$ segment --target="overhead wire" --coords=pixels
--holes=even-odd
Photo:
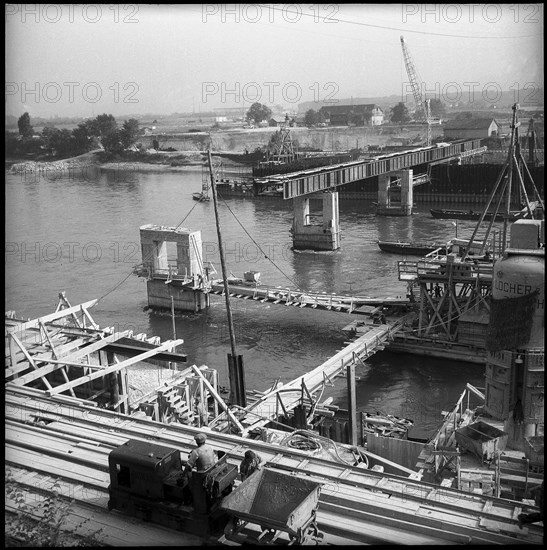
[[[97,301],[99,302],[116,290],[130,278],[134,273],[135,268],[137,264],[133,266],[128,274],[122,278],[123,279],[103,295],[99,297]],[[196,202],[180,222],[175,226],[175,230],[179,228],[190,215],[199,202]],[[144,263],[152,257],[152,252],[145,257],[143,257],[143,261],[140,263]]]
[[[517,39],[544,36],[540,33],[531,34],[525,35],[506,35],[502,36],[484,35],[466,35],[442,33],[437,33],[423,30],[416,30],[388,25],[382,25],[337,18],[332,20],[337,22],[385,30],[442,37],[455,38],[492,39]],[[311,17],[317,20],[317,14],[313,13],[306,13],[300,9],[297,16]],[[288,13],[287,7],[279,8],[274,6],[276,5],[267,5],[268,8],[277,11]]]

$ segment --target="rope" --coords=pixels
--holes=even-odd
[[[108,291],[97,299],[99,303],[102,300],[107,296],[119,288],[134,272],[135,267],[140,264],[136,264],[136,265],[132,267],[131,271],[118,283]],[[196,202],[194,205],[175,228],[175,230],[179,228],[189,216],[192,212],[195,207],[200,203]],[[143,263],[152,257],[152,254],[150,254],[143,258]]]

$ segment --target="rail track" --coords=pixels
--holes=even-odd
[[[238,465],[247,449],[251,449],[261,455],[267,467],[279,469],[323,483],[317,522],[329,542],[356,544],[386,543],[427,544],[541,543],[542,528],[533,524],[521,529],[517,526],[517,515],[523,511],[523,503],[466,493],[402,477],[364,469],[311,456],[305,452],[233,435],[211,432],[208,439],[215,449],[226,452],[230,463]],[[62,494],[94,512],[105,512],[108,495],[108,455],[111,450],[129,439],[151,440],[187,453],[194,447],[193,436],[200,430],[184,425],[167,425],[146,419],[129,417],[85,404],[78,400],[63,396],[46,397],[42,391],[6,384],[6,423],[5,436],[6,464],[17,473],[17,483],[36,493],[49,493],[55,479],[63,487]]]

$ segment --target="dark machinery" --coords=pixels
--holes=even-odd
[[[324,535],[319,531],[316,520],[321,484],[300,476],[299,477],[271,469],[265,468],[255,472],[222,501],[221,508],[232,516],[224,531],[224,539],[244,544],[255,543],[263,545],[282,545],[283,534],[288,540],[288,544],[324,543]]]
[[[227,463],[225,454],[219,458],[215,465],[205,472],[192,471],[191,476],[187,476],[183,471],[186,462],[181,460],[179,450],[139,440],[129,440],[109,454],[109,467],[110,477],[108,510],[115,509],[135,517],[182,531],[205,537],[221,532],[229,518],[219,507],[222,499],[232,491],[237,474],[237,467]]]

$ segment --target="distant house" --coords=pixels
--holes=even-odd
[[[492,137],[498,137],[501,131],[501,126],[492,118],[479,118],[475,119],[465,119],[448,121],[443,126],[444,138],[449,139],[474,139]]]
[[[374,104],[359,104],[357,105],[334,105],[321,107],[320,112],[331,126],[346,126],[351,124],[358,126],[375,126],[383,124],[384,114],[381,108]]]
[[[286,122],[286,118],[285,116],[277,115],[272,115],[269,120],[269,125],[272,126],[280,126]]]
[[[279,127],[283,125],[291,127],[297,126],[296,117],[290,117],[286,114],[284,115],[272,115],[268,122],[270,126],[275,126]]]

